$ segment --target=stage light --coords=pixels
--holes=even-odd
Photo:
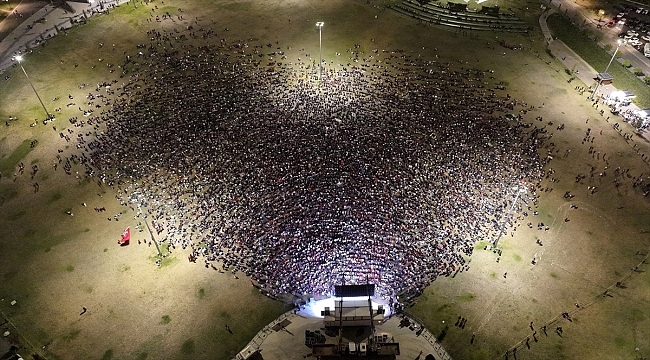
[[[330,297],[325,299],[311,301],[304,306],[304,309],[301,308],[300,314],[314,318],[324,318],[322,312],[328,307],[332,316],[334,312],[336,301],[341,299],[334,297]],[[385,311],[383,314],[385,319],[391,316],[389,301],[376,297],[372,297],[371,299],[373,310],[376,311],[381,305]],[[346,297],[345,300],[348,301],[358,300],[367,301],[367,297]]]

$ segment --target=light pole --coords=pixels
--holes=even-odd
[[[15,59],[21,68],[27,79],[38,99],[44,110],[47,115],[47,120],[55,118],[49,113],[44,104],[42,100],[36,90],[34,86],[21,63],[23,59],[21,55],[19,55],[15,57]]]
[[[627,42],[624,40],[619,39],[618,42],[617,40],[618,45],[613,55],[604,71],[605,73],[607,72],[615,57],[621,45],[625,44]]]
[[[602,18],[605,13],[605,11],[601,9],[598,11],[599,17],[599,25],[602,21]]]
[[[626,41],[620,39],[617,41],[618,45],[607,66],[603,72],[603,73],[607,73],[607,72],[615,57],[618,51],[621,46],[622,45],[626,43]],[[592,101],[598,89],[601,84],[601,80],[599,79],[597,74],[597,83],[596,87],[592,93],[591,95],[591,99]]]
[[[505,230],[506,225],[511,216],[511,214],[515,207],[519,198],[522,194],[526,193],[526,187],[522,185],[521,187],[517,186],[512,189],[516,191],[517,192],[514,200],[508,212],[498,235],[494,241],[493,246],[496,250],[498,243],[503,234]]]
[[[319,81],[321,80],[322,72],[322,28],[324,24],[324,22],[317,22],[316,25],[319,29]]]
[[[158,255],[161,259],[163,256],[158,243],[154,236],[148,223],[147,219],[144,219],[144,221],[152,239],[156,247],[158,254]],[[140,216],[141,218],[143,217],[141,216]]]

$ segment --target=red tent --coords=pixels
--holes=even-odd
[[[117,243],[123,246],[129,244],[131,235],[130,232],[130,227],[127,227],[124,231],[121,236],[121,239]]]

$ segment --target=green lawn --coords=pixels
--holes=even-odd
[[[601,71],[605,69],[612,56],[603,49],[595,42],[589,38],[587,33],[578,30],[569,20],[558,14],[554,14],[549,17],[547,22],[554,35],[562,41],[579,55],[597,71]],[[633,91],[637,97],[635,101],[639,107],[645,108],[650,107],[650,87],[646,85],[618,62],[613,62],[608,71],[615,78],[614,85],[617,89]]]

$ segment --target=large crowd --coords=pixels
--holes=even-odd
[[[363,50],[357,45],[336,58],[340,63],[323,63],[322,80],[317,82],[319,64],[303,51],[292,63],[278,43],[257,45],[217,38],[211,30],[189,28],[182,33],[151,31],[151,43],[142,44],[121,63],[122,79],[90,89],[81,119],[70,119],[80,130],[76,136],[61,131],[61,138],[75,142],[81,154],[75,158],[100,185],[115,188],[123,205],[132,207],[151,227],[158,240],[171,251],[179,247],[190,250],[189,259],[221,271],[247,274],[269,297],[285,293],[328,295],[336,284],[374,283],[382,296],[419,292],[438,276],[449,276],[466,269],[476,241],[493,239],[502,228],[519,188],[530,189],[520,200],[535,201],[534,189],[543,175],[544,158],[537,152],[547,136],[541,129],[518,122],[516,116],[530,108],[488,85],[494,81],[490,71],[421,59],[417,54],[398,50]],[[190,37],[204,45],[190,45]]]

